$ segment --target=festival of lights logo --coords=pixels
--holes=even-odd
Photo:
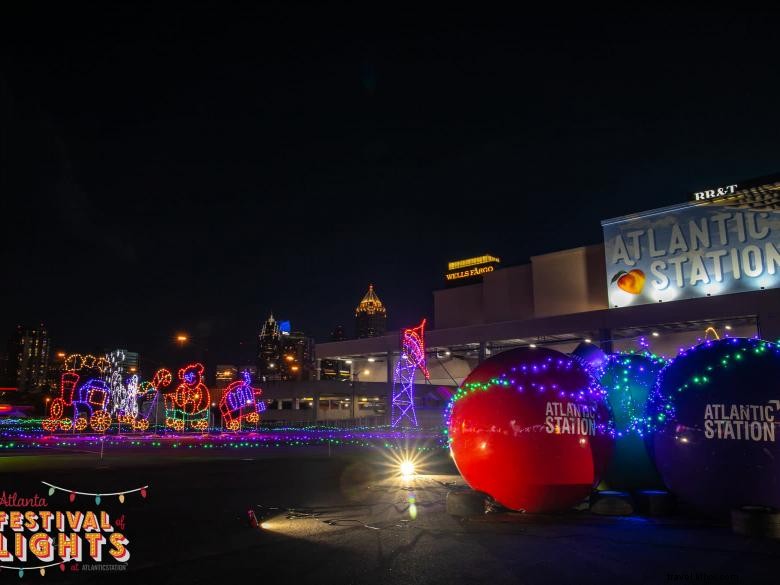
[[[48,568],[58,566],[61,571],[79,571],[85,562],[118,566],[127,562],[130,557],[129,540],[126,535],[126,520],[124,514],[114,515],[99,507],[105,497],[117,497],[120,503],[124,503],[126,495],[138,493],[142,498],[146,498],[148,486],[117,492],[103,494],[75,491],[42,481],[49,488],[48,493],[50,497],[59,492],[68,495],[69,504],[73,504],[78,496],[91,498],[95,505],[74,509],[62,510],[50,505],[48,499],[37,494],[21,498],[17,492],[0,491],[0,568],[6,570],[16,570],[21,578],[26,572],[37,571],[43,576]],[[89,565],[93,571],[96,565]]]

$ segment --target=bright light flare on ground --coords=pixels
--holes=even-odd
[[[429,453],[420,450],[410,441],[403,445],[399,445],[398,447],[385,450],[383,454],[385,459],[384,468],[384,472],[380,473],[385,479],[389,479],[393,478],[405,485],[427,473],[426,462]]]
[[[400,463],[399,469],[401,476],[406,479],[413,477],[416,473],[415,468],[415,464],[412,460],[406,459]]]

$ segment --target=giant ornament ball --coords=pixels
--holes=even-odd
[[[602,478],[610,489],[630,490],[663,487],[662,482],[648,453],[645,444],[645,432],[647,425],[647,404],[649,395],[655,385],[659,373],[666,363],[664,359],[647,352],[639,353],[615,353],[608,356],[598,371],[600,383],[607,393],[607,397],[614,417],[616,436],[615,448],[611,462]]]
[[[720,516],[739,506],[763,506],[780,508],[780,411],[780,346],[758,339],[728,338],[703,343],[680,354],[660,375],[649,401],[648,412],[653,432],[648,441],[657,467],[669,489],[685,502],[705,512]]]
[[[605,392],[588,368],[575,359],[554,350],[543,348],[519,348],[501,353],[487,360],[474,369],[455,394],[448,408],[447,432],[452,456],[461,474],[473,489],[486,493],[507,508],[532,512],[565,510],[588,496],[608,464],[613,448],[614,428]]]

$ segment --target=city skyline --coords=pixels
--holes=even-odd
[[[260,321],[258,327],[260,332],[256,337],[261,341],[253,350],[251,341],[238,340],[239,349],[231,355],[227,353],[209,353],[210,349],[203,344],[203,340],[195,339],[188,333],[181,329],[168,337],[169,346],[177,348],[176,352],[164,351],[153,355],[148,369],[164,365],[160,358],[171,360],[181,359],[183,355],[197,355],[199,359],[206,360],[216,368],[218,360],[248,363],[255,363],[266,327],[272,322],[278,333],[280,325],[285,323],[289,330],[291,319],[278,320],[274,319],[273,311],[269,311],[269,317]],[[83,343],[77,346],[55,339],[51,341],[49,336],[44,332],[47,337],[47,343],[51,348],[42,361],[45,366],[56,366],[56,360],[70,354],[91,353],[101,354],[111,352],[108,348],[116,345],[103,346],[93,342]],[[15,334],[8,333],[7,348],[0,350],[0,375],[8,378],[8,383],[13,383],[12,378],[19,378],[19,374],[12,374],[11,368],[22,367],[12,348],[15,343],[14,339],[30,328],[25,324],[16,324]],[[292,332],[288,330],[283,338],[281,333],[276,334],[280,339],[297,340],[304,336],[313,342],[314,338],[307,335],[305,331],[297,330]],[[139,353],[122,349],[116,350],[130,357],[132,367],[139,369]],[[276,359],[270,360],[279,362],[284,351],[280,349],[275,349]],[[356,338],[361,336],[354,330],[351,335],[344,338]],[[43,329],[46,325],[41,322],[35,326]],[[369,285],[369,294],[373,295],[373,285]],[[358,317],[353,313],[352,320],[359,322]],[[243,359],[249,354],[253,354],[252,359]],[[314,366],[306,365],[308,371]],[[384,329],[380,329],[380,334],[384,334]],[[342,327],[338,324],[334,329]],[[56,347],[57,355],[53,353]],[[186,347],[188,352],[182,352]],[[8,373],[3,369],[8,367]],[[210,372],[210,377],[216,374]]]

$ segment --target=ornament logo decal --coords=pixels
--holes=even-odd
[[[771,400],[766,405],[744,404],[706,404],[704,412],[704,434],[706,439],[739,440],[744,440],[760,442],[775,442],[775,415],[780,405],[780,400]]]
[[[545,412],[545,429],[548,434],[571,434],[596,436],[595,416],[597,411],[595,406],[570,402],[565,403],[559,402],[547,402]]]

